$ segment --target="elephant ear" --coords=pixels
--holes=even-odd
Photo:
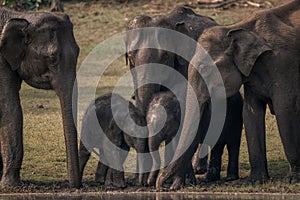
[[[0,43],[0,52],[1,54],[4,58],[10,65],[12,69],[13,70],[17,70],[19,67],[25,53],[26,39],[26,34],[29,23],[27,20],[23,19],[10,19],[4,26],[1,34]]]
[[[231,40],[231,45],[230,47],[233,51],[233,57],[235,64],[242,74],[247,77],[249,76],[254,65],[258,58],[264,53],[268,51],[272,50],[270,45],[262,38],[252,32],[241,29],[238,29],[234,30],[230,30],[227,34],[227,35]]]

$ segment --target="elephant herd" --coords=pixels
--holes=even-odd
[[[59,98],[61,107],[66,149],[69,184],[71,188],[80,188],[84,169],[92,150],[85,146],[85,141],[94,136],[92,132],[100,126],[105,136],[98,136],[101,142],[92,145],[98,148],[101,159],[98,164],[95,176],[95,181],[121,188],[125,187],[123,164],[131,146],[138,153],[134,180],[136,184],[161,188],[168,181],[170,189],[177,189],[184,185],[187,178],[195,182],[195,174],[199,171],[200,163],[204,163],[205,182],[220,180],[221,158],[226,144],[229,157],[226,181],[239,179],[239,153],[242,127],[244,123],[250,163],[250,175],[247,179],[247,183],[264,183],[270,179],[268,171],[266,153],[265,115],[267,104],[276,118],[285,153],[290,166],[290,171],[287,177],[288,183],[295,183],[300,181],[300,98],[300,0],[293,0],[272,9],[260,11],[241,21],[231,25],[223,26],[219,25],[211,18],[199,15],[185,7],[177,7],[168,15],[153,16],[139,15],[128,22],[125,36],[126,62],[130,67],[135,88],[134,95],[135,105],[118,94],[107,94],[99,97],[88,107],[82,120],[81,139],[78,152],[77,130],[75,121],[76,101],[76,68],[79,49],[74,37],[72,24],[68,16],[62,13],[31,13],[17,12],[4,8],[0,8],[0,91],[0,123],[1,187],[21,185],[20,172],[23,156],[23,117],[19,93],[23,81],[38,89],[54,90]],[[210,124],[224,124],[216,140],[210,144],[210,156],[199,159],[199,151],[210,132]],[[222,123],[213,120],[215,102],[226,102],[224,112],[216,113],[225,119]],[[163,34],[165,29],[180,33],[196,42],[174,41],[172,36]],[[161,162],[158,150],[163,140],[165,144],[165,167],[160,170]],[[178,78],[172,73],[162,73],[157,70],[157,66],[167,66],[184,78]],[[150,37],[139,30],[152,27],[158,27]],[[123,152],[108,148],[110,143]],[[144,80],[154,80],[154,83],[143,84]],[[243,99],[239,91],[242,85],[244,92]],[[175,52],[185,52],[187,57],[179,55]],[[175,51],[163,49],[165,44]],[[149,48],[149,44],[162,48]],[[217,77],[214,69],[218,70]]]

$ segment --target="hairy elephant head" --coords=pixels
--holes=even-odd
[[[160,46],[167,43],[170,47],[170,49],[180,49],[181,52],[188,52],[192,57],[194,49],[192,45],[188,44],[181,44],[177,41],[173,41],[171,36],[165,34],[159,29],[152,35],[148,35],[143,32],[132,34],[128,33],[126,36],[125,41],[127,52],[127,61],[129,61],[131,70],[133,76],[135,88],[135,98],[137,105],[145,115],[148,105],[153,94],[165,89],[163,86],[165,82],[173,78],[172,75],[162,74],[156,70],[140,70],[139,73],[135,70],[136,67],[151,63],[155,63],[171,67],[187,78],[187,73],[188,61],[179,56],[169,51],[161,49]],[[195,14],[191,9],[183,7],[177,7],[168,16],[156,16],[152,17],[141,15],[134,18],[127,24],[127,31],[148,27],[156,27],[170,29],[184,34],[196,40],[205,28],[216,25],[216,23],[210,18]],[[158,84],[147,84],[142,86],[142,80],[153,80]],[[154,42],[157,48],[146,48],[149,44],[153,45]]]
[[[54,89],[60,100],[67,153],[67,159],[69,178],[71,187],[80,187],[81,183],[79,174],[77,134],[74,117],[77,113],[73,115],[73,111],[77,112],[76,104],[78,98],[72,99],[73,92],[77,93],[77,87],[75,84],[77,59],[79,52],[79,48],[75,40],[73,33],[73,26],[68,16],[63,14],[37,13],[28,14],[20,13],[13,13],[13,18],[7,20],[2,30],[0,44],[0,52],[2,57],[7,62],[7,66],[18,73],[20,78],[33,87],[41,89]],[[12,11],[5,11],[8,13],[12,13]]]

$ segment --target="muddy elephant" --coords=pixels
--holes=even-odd
[[[242,84],[244,88],[244,100],[243,115],[251,169],[248,183],[262,183],[270,179],[267,166],[266,151],[265,117],[266,105],[270,107],[271,113],[275,115],[286,156],[290,166],[290,171],[286,181],[293,183],[300,181],[300,137],[299,133],[300,127],[300,86],[300,62],[299,58],[300,50],[300,0],[294,0],[277,7],[258,12],[240,22],[227,26],[218,26],[207,29],[200,37],[198,42],[210,55],[217,67],[223,80],[227,96],[231,96],[239,90]],[[181,158],[167,167],[158,179],[156,187],[161,187],[167,178],[172,175],[179,176],[184,168],[183,164],[191,158],[191,151],[195,151],[198,141],[194,140],[192,144]],[[189,82],[196,91],[200,108],[210,99],[209,94],[202,77],[198,75],[196,68],[189,66]],[[194,65],[202,72],[206,79],[215,80],[211,69],[212,65],[204,59],[197,59],[202,56],[198,47],[194,56],[196,60]],[[188,139],[192,120],[195,113],[192,105],[187,103],[185,119],[181,136],[182,141]],[[210,92],[214,92],[218,96],[220,89],[217,85],[210,84]],[[190,92],[188,91],[186,101],[190,99]],[[179,184],[174,182],[172,187],[176,188]]]
[[[116,187],[123,188],[126,186],[124,175],[123,164],[131,147],[133,147],[137,152],[142,154],[146,152],[148,148],[148,128],[142,129],[145,132],[140,132],[137,128],[138,126],[142,126],[146,127],[146,120],[138,108],[118,94],[107,94],[97,98],[88,108],[83,118],[81,133],[81,138],[79,156],[81,176],[83,174],[84,168],[90,156],[90,152],[94,152],[93,148],[98,148],[100,153],[96,153],[100,158],[97,169],[95,179],[101,183],[110,184]],[[147,173],[139,173],[139,185],[145,185]],[[145,169],[146,160],[144,156],[138,156],[138,160],[139,166]],[[134,137],[131,133],[135,133],[143,137]],[[101,126],[103,133],[99,132]],[[129,120],[130,117],[133,121],[133,122]],[[128,108],[129,112],[126,112]]]
[[[150,185],[154,185],[160,168],[160,158],[158,150],[162,141],[165,141],[165,163],[169,164],[173,157],[174,151],[178,143],[178,139],[176,135],[179,130],[181,119],[181,111],[179,102],[175,95],[170,91],[165,91],[154,95],[150,103],[146,117],[147,122],[149,129],[149,149],[152,156],[153,162],[151,173],[149,175],[147,183]],[[242,129],[243,122],[242,117],[243,100],[241,95],[238,91],[233,97],[228,98],[227,105],[227,113],[224,126],[221,134],[216,144],[212,148],[205,178],[205,182],[209,182],[219,180],[220,178],[223,151],[226,144],[229,156],[226,181],[231,181],[239,178],[239,153]],[[208,104],[204,116],[205,118],[200,125],[201,133],[201,138],[199,142],[202,143],[209,125],[210,120],[210,104]],[[190,166],[187,167],[187,176],[193,180],[192,168],[191,161],[189,161]],[[199,159],[203,162],[207,159]],[[198,152],[195,156],[199,156]],[[160,113],[165,111],[165,114]],[[186,167],[189,164],[185,163]],[[164,111],[161,110],[163,106]]]
[[[24,81],[31,86],[39,89],[54,90],[59,98],[61,107],[66,149],[68,174],[70,186],[78,188],[82,185],[79,173],[77,134],[73,116],[78,114],[71,112],[76,110],[76,102],[72,107],[72,103],[77,101],[77,94],[73,94],[77,87],[74,83],[76,76],[76,67],[79,48],[75,40],[73,33],[73,26],[68,16],[64,14],[56,13],[32,13],[16,12],[2,7],[0,10],[1,17],[0,22],[1,29],[0,48],[0,89],[2,94],[0,98],[0,125],[1,155],[3,163],[1,186],[14,186],[20,184],[20,172],[23,156],[23,117],[19,93],[22,81]]]

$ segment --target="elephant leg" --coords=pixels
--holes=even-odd
[[[101,183],[99,184],[104,184],[106,179],[108,168],[108,166],[99,161],[98,162],[98,163],[95,175],[95,181]]]
[[[87,161],[88,161],[91,154],[86,148],[82,142],[83,141],[80,141],[79,152],[79,160],[80,174],[82,178],[84,170],[84,169],[86,165]]]
[[[208,162],[207,164],[208,158],[208,150],[209,146],[207,145],[199,144],[198,148],[193,157],[192,162],[193,169],[195,174],[204,174],[207,172]],[[205,151],[207,152],[205,156],[201,158],[201,155],[203,151]]]
[[[15,101],[13,105],[4,105],[9,110],[1,110],[3,115],[4,112],[7,116],[2,118],[0,123],[2,127],[1,127],[0,131],[1,151],[3,165],[3,169],[1,182],[1,186],[12,186],[21,184],[20,177],[20,171],[22,163],[23,157],[23,118],[21,106],[17,103]]]
[[[175,137],[171,138],[170,136],[170,138],[166,138],[165,143],[165,152],[164,152],[165,154],[164,159],[165,157],[164,168],[165,168],[171,163],[174,156],[175,150],[176,152],[176,148],[178,144],[178,139]],[[171,184],[173,180],[173,178],[169,178],[166,182],[167,184]],[[182,179],[178,177],[177,182],[180,180]]]
[[[209,164],[208,171],[206,175],[205,180],[206,182],[210,182],[220,180],[220,176],[222,159],[223,150],[225,145],[224,143],[217,143],[213,148],[211,151],[211,154]]]
[[[123,164],[126,158],[129,150],[129,146],[125,144],[124,140],[119,147],[127,152],[126,154],[122,154],[124,153],[118,151],[113,154],[116,157],[112,158],[115,159],[115,163],[118,168],[119,169],[116,169],[110,168],[110,174],[111,172],[110,178],[111,176],[112,181],[111,185],[118,188],[125,188],[126,186],[124,175],[124,173]]]
[[[112,177],[112,184],[114,187],[121,188],[125,188],[126,186],[125,180],[124,177],[124,171],[120,171],[115,169],[110,168]]]
[[[265,130],[265,118],[266,104],[257,98],[245,87],[245,97],[243,109],[243,114],[246,136],[247,144],[248,146],[249,158],[251,169],[250,175],[247,181],[252,184],[255,183],[261,183],[265,182],[269,179],[269,175],[267,167],[266,151]]]
[[[124,171],[117,170],[109,167],[107,170],[107,172],[105,180],[105,185],[108,186],[112,186],[118,188],[125,188],[126,186],[125,180],[124,177]]]
[[[204,156],[206,157],[200,158],[199,163],[199,167],[197,173],[200,174],[205,174],[207,172],[208,164],[208,155]]]
[[[231,181],[239,179],[239,153],[240,143],[239,143],[235,145],[230,144],[229,146],[227,143],[228,155],[229,159],[228,160],[227,174],[226,181]]]
[[[192,164],[192,162],[190,162],[188,168],[187,167],[186,177],[186,181],[185,179],[186,184],[196,185],[197,183],[195,175]]]
[[[287,180],[289,183],[293,183],[300,182],[300,151],[299,147],[300,141],[300,137],[299,133],[300,127],[300,112],[294,110],[298,108],[289,101],[281,99],[274,103],[274,107],[277,121],[281,138],[287,159],[290,165],[290,171]]]
[[[228,154],[228,161],[227,174],[226,181],[230,181],[234,180],[239,179],[239,156],[241,139],[241,135],[243,123],[242,120],[242,116],[238,116],[239,119],[235,119],[234,122],[236,124],[232,125],[235,127],[229,126],[231,127],[228,131],[227,136],[226,134],[226,139]]]
[[[149,148],[152,159],[152,166],[151,171],[148,178],[147,183],[149,186],[153,186],[155,184],[159,171],[161,164],[161,158],[160,160],[159,149],[158,151],[161,141],[162,143],[162,138],[157,136],[159,136],[159,134],[154,135],[156,136],[150,137],[148,142],[149,144]]]
[[[163,183],[167,180],[172,176],[173,176],[173,183],[170,188],[172,190],[176,190],[183,186],[185,182],[186,172],[186,165],[182,164],[183,163],[190,163],[193,156],[198,146],[199,142],[199,138],[196,137],[188,148],[183,154],[183,155],[173,162],[170,163],[163,171],[158,178],[156,183],[156,187],[158,188],[162,187]]]
[[[113,184],[113,170],[109,167],[108,166],[107,173],[105,179],[105,186],[112,186]]]
[[[174,155],[174,153],[176,149],[176,145],[174,141],[172,143],[172,138],[166,138],[165,143],[164,159],[164,166],[166,166],[171,162]]]
[[[148,139],[140,139],[144,141],[145,142],[137,142],[134,146],[135,149],[137,153],[138,173],[138,182],[136,182],[136,185],[140,186],[144,186],[147,185],[148,178],[149,174],[149,169],[150,171],[153,165],[152,162],[152,157],[149,152],[148,143]]]
[[[0,177],[2,177],[3,171],[3,163],[2,159],[1,148],[0,149]],[[0,131],[1,133],[1,129]]]

